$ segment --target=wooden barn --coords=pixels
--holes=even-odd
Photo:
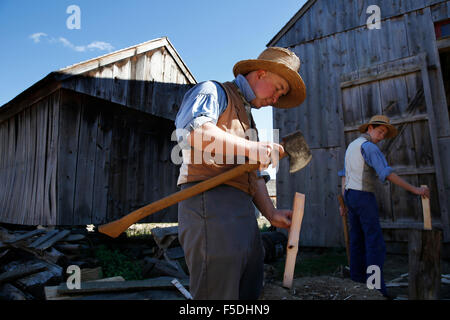
[[[349,143],[359,135],[357,127],[375,114],[386,114],[401,132],[396,138],[379,144],[395,172],[414,185],[428,185],[431,190],[432,227],[443,229],[445,243],[449,241],[450,169],[450,135],[449,114],[450,92],[450,0],[309,0],[274,37],[267,45],[291,48],[302,60],[300,72],[307,87],[307,98],[301,107],[285,110],[273,109],[274,128],[280,128],[280,137],[299,129],[304,133],[313,153],[313,159],[305,169],[293,175],[289,175],[287,162],[282,161],[277,177],[277,202],[280,207],[291,207],[295,190],[306,194],[306,204],[300,240],[303,246],[342,246],[344,242],[337,197],[341,183],[338,171],[343,168],[345,151]],[[379,183],[377,193],[381,222],[386,241],[400,244],[408,239],[408,229],[423,228],[423,216],[420,198],[388,182]],[[372,5],[379,7],[380,28],[374,28]]]
[[[49,74],[0,108],[0,222],[25,225],[77,225],[100,224],[117,219],[134,210],[177,191],[176,184],[178,169],[169,156],[176,141],[171,141],[175,118],[184,93],[197,82],[167,38],[159,38],[87,61],[79,63]],[[177,221],[177,208],[173,206],[141,221]]]

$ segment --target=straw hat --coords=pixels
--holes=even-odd
[[[398,133],[397,129],[392,125],[391,126],[390,121],[388,117],[383,115],[376,115],[372,117],[371,118],[369,122],[362,125],[358,128],[361,133],[365,133],[366,132],[369,125],[383,125],[388,129],[388,133],[386,134],[386,138],[391,138],[395,137]]]
[[[306,87],[301,77],[298,72],[301,64],[300,59],[291,51],[287,49],[279,47],[269,47],[260,54],[257,59],[243,60],[236,63],[233,69],[234,76],[240,74],[245,75],[250,72],[260,69],[274,73],[280,76],[288,82],[290,89],[288,93],[284,96],[280,97],[274,107],[283,108],[291,108],[300,105],[306,97]]]

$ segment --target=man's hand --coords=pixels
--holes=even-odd
[[[348,212],[348,211],[347,207],[345,207],[339,206],[340,215],[342,216],[346,216]]]
[[[292,214],[293,214],[292,210],[276,209],[274,209],[269,217],[265,217],[268,219],[272,226],[289,230],[291,224]]]
[[[250,160],[256,161],[260,162],[260,171],[268,168],[271,163],[274,169],[278,165],[279,159],[279,155],[285,151],[282,145],[276,143],[266,142],[258,142],[252,141],[249,149],[248,156]]]
[[[414,193],[414,194],[419,195],[423,197],[430,198],[430,191],[428,187],[416,187]]]

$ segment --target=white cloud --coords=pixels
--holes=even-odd
[[[53,38],[49,38],[48,41],[50,43],[61,43],[62,45],[78,52],[84,52],[88,50],[94,51],[95,50],[106,51],[110,52],[115,48],[109,43],[101,41],[94,41],[87,45],[75,45],[67,39],[63,37],[56,38],[58,39]],[[47,34],[43,33],[36,33],[29,36],[36,43],[40,42],[40,37],[47,37]]]
[[[101,50],[112,51],[113,47],[110,43],[108,43],[100,41],[96,41],[94,42],[93,42],[86,47],[89,49],[93,49],[91,50],[97,49]]]
[[[61,37],[57,40],[60,42],[65,46],[68,47],[73,48],[74,46],[70,41],[63,37]]]
[[[30,37],[35,43],[39,43],[40,42],[40,38],[42,37],[46,37],[47,35],[47,34],[40,32],[39,33],[35,33],[31,35],[30,36]]]

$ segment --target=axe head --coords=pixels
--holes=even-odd
[[[308,145],[301,131],[296,131],[282,138],[284,150],[289,156],[290,169],[290,173],[294,173],[304,168],[312,159],[312,155]]]

